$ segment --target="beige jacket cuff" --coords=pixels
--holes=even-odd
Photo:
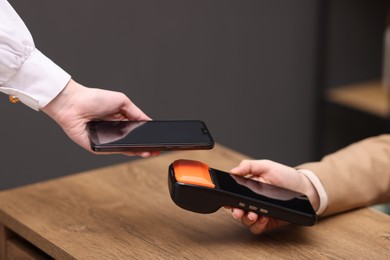
[[[328,203],[328,197],[326,192],[321,182],[317,176],[311,171],[306,169],[298,169],[298,171],[308,178],[316,190],[320,200],[320,204],[318,209],[316,212],[317,215],[321,215],[326,210]]]
[[[298,168],[307,169],[313,172],[321,182],[325,190],[328,197],[328,205],[323,214],[324,215],[329,215],[361,207],[369,206],[390,201],[390,134],[369,138],[351,145],[332,154],[327,155],[319,162],[314,162],[301,165]]]

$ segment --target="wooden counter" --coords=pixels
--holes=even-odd
[[[39,259],[52,257],[58,259],[219,259],[303,259],[322,259],[326,258],[351,259],[376,259],[390,257],[390,217],[373,209],[363,209],[322,220],[313,227],[290,226],[281,230],[255,237],[224,209],[209,215],[196,214],[179,208],[171,201],[167,185],[168,165],[176,159],[193,159],[202,161],[215,168],[228,171],[239,163],[245,156],[218,145],[215,149],[208,151],[173,152],[149,159],[141,159],[127,163],[94,170],[58,179],[1,192],[0,197],[0,259]]]

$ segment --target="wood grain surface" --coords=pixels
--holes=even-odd
[[[236,220],[232,218],[229,211],[223,209],[213,214],[204,215],[190,212],[177,207],[170,198],[167,183],[168,165],[176,159],[193,159],[208,163],[211,167],[228,171],[239,163],[245,156],[218,145],[210,151],[171,152],[153,158],[136,160],[131,162],[90,171],[58,179],[6,191],[0,193],[0,223],[56,259],[244,259],[330,259],[383,259],[390,256],[390,217],[373,209],[362,209],[321,220],[318,224],[312,227],[291,226],[260,236],[254,236]]]

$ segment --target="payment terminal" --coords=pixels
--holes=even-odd
[[[261,215],[272,217],[298,225],[311,226],[315,224],[317,220],[317,216],[307,197],[303,194],[271,185],[244,177],[233,175],[210,167],[202,162],[190,160],[176,160],[169,166],[168,183],[170,195],[175,204],[180,207],[187,210],[199,213],[212,213],[224,206],[228,206],[241,209],[247,212],[251,211]]]

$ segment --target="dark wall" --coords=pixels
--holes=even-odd
[[[364,82],[370,80],[380,80],[382,75],[383,53],[383,40],[386,24],[386,17],[390,12],[390,1],[386,0],[367,1],[363,0],[332,0],[326,2],[326,28],[324,32],[326,38],[324,57],[325,65],[322,71],[324,79],[322,83],[325,88],[336,88],[351,84]],[[323,137],[322,154],[328,154],[359,140],[384,133],[389,132],[390,123],[386,119],[342,106],[336,106],[329,104],[325,107],[322,123]]]
[[[46,0],[26,1],[12,0],[11,3],[23,18],[33,35],[38,48],[72,75],[75,80],[88,86],[105,88],[124,92],[140,107],[154,119],[202,119],[207,123],[216,141],[241,152],[257,158],[267,158],[293,165],[312,159],[315,117],[318,22],[318,1],[306,0],[297,1],[283,0],[210,0],[204,1],[160,0],[102,1],[85,0],[52,1]],[[7,188],[124,161],[135,159],[117,155],[97,156],[90,154],[68,140],[59,127],[42,113],[37,113],[21,104],[13,105],[8,103],[6,95],[0,95],[0,126],[1,160],[0,188]]]
[[[327,20],[326,39],[327,37],[326,51],[327,55],[326,60],[327,64],[324,73],[326,73],[326,85],[329,87],[335,87],[346,84],[381,78],[382,70],[383,48],[383,39],[386,23],[386,16],[390,11],[390,2],[386,0],[366,1],[368,0],[345,0],[341,1],[335,0],[327,1]]]

